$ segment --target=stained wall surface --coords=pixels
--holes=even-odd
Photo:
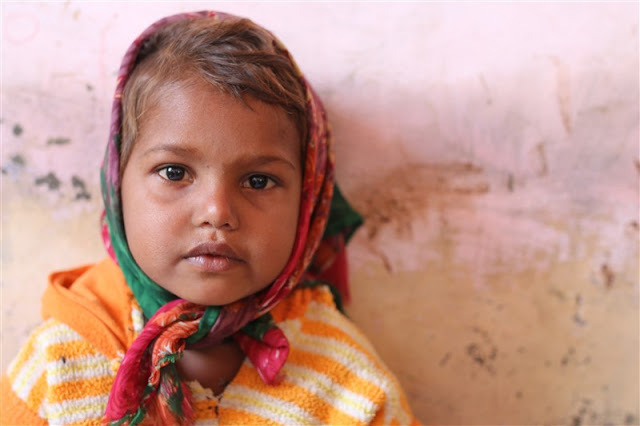
[[[401,3],[88,3],[68,1],[64,3],[2,3],[2,154],[2,369],[6,367],[25,337],[39,322],[39,299],[50,271],[98,260],[105,256],[97,228],[101,209],[98,169],[108,131],[111,96],[120,59],[131,40],[155,19],[169,14],[209,7],[249,17],[274,31],[284,41],[327,105],[337,144],[337,175],[347,197],[363,214],[367,223],[353,238],[350,255],[353,298],[349,311],[402,382],[416,415],[427,424],[639,424],[638,224],[639,140],[638,51],[638,3],[570,3]]]

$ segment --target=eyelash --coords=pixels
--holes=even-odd
[[[178,165],[166,165],[156,170],[156,173],[162,178],[168,181],[173,182],[179,182],[183,180],[186,174],[187,176],[188,174],[187,169],[183,167]],[[170,169],[176,169],[176,171],[180,171],[182,174],[181,178],[176,180],[172,179],[170,179],[167,173]]]
[[[243,182],[242,188],[246,188],[260,191],[270,189],[279,183],[273,178],[265,174],[256,173],[248,176]],[[166,165],[156,170],[156,172],[159,176],[167,181],[172,182],[179,182],[183,181],[185,177],[189,174],[185,167],[177,165]],[[250,181],[253,178],[264,178],[266,182],[265,186],[261,188],[256,188],[252,187]],[[175,172],[178,172],[182,174],[179,179],[170,179],[168,173],[171,169],[175,169]]]
[[[270,189],[279,183],[277,182],[272,178],[264,174],[253,174],[249,176],[243,182],[243,187],[251,189],[260,191]],[[266,182],[265,187],[261,188],[253,188],[250,183],[249,183],[252,178],[262,178],[266,179]],[[245,183],[248,183],[248,186],[245,186]]]

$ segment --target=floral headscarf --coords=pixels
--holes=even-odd
[[[344,244],[362,220],[350,207],[334,185],[334,161],[331,135],[322,103],[300,72],[285,47],[273,36],[273,41],[279,53],[291,61],[306,92],[307,105],[308,135],[306,142],[300,210],[296,238],[289,260],[280,274],[271,285],[264,290],[232,304],[223,306],[202,306],[180,299],[154,282],[138,267],[129,249],[125,234],[121,207],[119,170],[122,116],[121,98],[126,82],[134,67],[142,44],[160,28],[174,21],[184,19],[209,19],[216,20],[235,19],[234,15],[204,11],[166,17],[153,24],[138,37],[125,54],[118,76],[108,144],[101,172],[101,181],[105,212],[103,216],[103,238],[109,254],[119,265],[148,322],[127,353],[119,369],[111,391],[104,420],[113,424],[139,424],[147,415],[173,422],[188,423],[193,420],[188,387],[181,380],[175,365],[186,347],[202,347],[214,345],[232,335],[267,384],[276,384],[278,373],[287,359],[289,345],[285,336],[274,324],[268,312],[299,283],[331,278],[347,298]]]

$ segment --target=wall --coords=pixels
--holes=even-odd
[[[638,361],[638,135],[638,4],[382,3],[117,3],[3,3],[2,8],[2,304],[2,366],[3,370],[27,334],[39,321],[39,300],[49,271],[98,260],[104,255],[98,233],[100,206],[98,169],[107,135],[111,93],[120,57],[132,39],[156,18],[173,13],[210,7],[250,17],[275,32],[285,42],[326,103],[337,138],[337,174],[345,193],[368,221],[353,239],[350,255],[354,298],[349,314],[363,328],[403,384],[415,412],[426,424],[639,424]]]

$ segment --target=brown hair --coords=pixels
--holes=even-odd
[[[280,106],[290,115],[297,128],[302,143],[306,140],[307,128],[306,96],[304,86],[292,62],[276,43],[274,36],[248,19],[239,18],[217,19],[193,19],[187,18],[168,24],[160,29],[144,42],[138,55],[135,67],[124,88],[122,103],[122,142],[120,150],[120,175],[124,171],[137,135],[139,120],[151,102],[157,101],[160,90],[164,84],[187,82],[195,76],[203,79],[213,86],[242,100],[244,95],[250,95],[263,102]]]

